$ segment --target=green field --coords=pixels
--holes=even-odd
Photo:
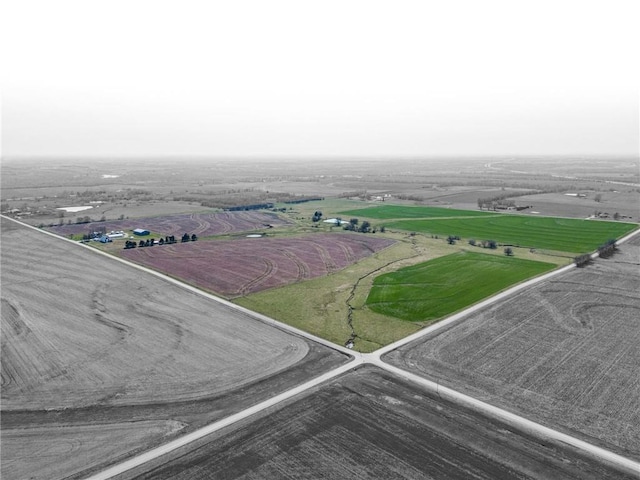
[[[450,235],[459,236],[466,239],[487,240],[494,240],[502,244],[575,253],[585,253],[594,251],[609,239],[616,239],[637,228],[637,224],[551,217],[534,217],[504,214],[489,217],[418,220],[403,220],[387,223],[385,227],[445,236]]]
[[[383,225],[389,228],[441,236],[458,236],[465,239],[486,240],[494,240],[500,244],[552,250],[573,253],[586,253],[594,251],[608,240],[619,238],[637,228],[638,224],[628,223],[554,217],[540,217],[489,212],[458,210],[437,207],[415,206],[385,205],[339,212],[344,215],[360,216],[365,218],[391,220]]]
[[[388,316],[410,321],[422,321],[440,318],[469,306],[514,284],[548,271],[557,266],[553,264],[515,258],[471,252],[459,252],[379,276],[375,280],[366,301],[366,305],[375,312]]]
[[[356,217],[360,216],[372,219],[395,219],[433,218],[466,217],[495,216],[495,212],[465,210],[461,210],[438,207],[421,206],[383,205],[370,207],[359,209],[355,209],[338,212],[342,215]],[[349,219],[343,218],[346,222]]]

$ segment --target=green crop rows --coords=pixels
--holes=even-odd
[[[365,304],[372,310],[381,314],[410,321],[422,321],[440,318],[473,304],[516,283],[548,271],[557,266],[553,264],[515,258],[471,252],[459,252],[376,277]]]
[[[550,217],[541,217],[448,209],[433,207],[381,206],[349,211],[340,213],[374,219],[387,219],[392,220],[384,224],[386,228],[396,229],[441,236],[458,236],[467,240],[474,239],[479,242],[483,240],[494,240],[500,244],[576,253],[585,253],[593,251],[610,239],[616,239],[635,229],[638,225],[629,223]]]

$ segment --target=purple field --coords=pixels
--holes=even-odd
[[[330,274],[393,244],[393,240],[370,235],[339,233],[281,238],[247,238],[230,241],[202,241],[179,244],[124,250],[120,253],[127,259],[228,297],[239,296]]]
[[[49,228],[52,232],[65,236],[89,233],[104,227],[107,231],[128,231],[138,228],[143,228],[153,232],[168,236],[169,235],[195,234],[200,237],[263,229],[273,226],[287,225],[291,224],[274,213],[251,211],[239,211],[237,212],[200,213],[165,216],[76,224],[54,226]]]

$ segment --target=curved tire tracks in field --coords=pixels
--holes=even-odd
[[[193,228],[192,233],[193,233],[199,236],[210,228],[211,226],[210,222],[203,219],[201,214],[195,213],[191,215],[191,219],[197,222],[197,226]]]
[[[241,296],[248,294],[254,286],[259,284],[272,275],[274,271],[278,268],[272,261],[266,258],[262,258],[263,263],[266,267],[264,271],[258,276],[252,279],[248,282],[241,286],[238,293]]]
[[[225,213],[224,212],[224,216],[226,219],[223,219],[223,214],[217,215],[215,218],[215,223],[219,224],[221,228],[221,231],[216,234],[226,234],[230,232],[234,231],[234,227],[232,223],[226,220],[229,218],[229,214]]]
[[[325,247],[317,243],[314,243],[314,247],[318,253],[328,274],[339,269],[331,255]],[[353,262],[349,260],[347,251],[345,253],[345,258],[347,258],[347,262],[351,263]],[[339,244],[340,248],[344,250],[345,248],[343,244]]]
[[[298,271],[296,281],[304,280],[305,278],[309,278],[310,274],[309,268],[307,264],[302,260],[294,253],[283,249],[282,253],[285,257],[289,259],[295,264]]]

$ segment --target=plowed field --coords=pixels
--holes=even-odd
[[[300,237],[274,238],[269,237],[240,239],[229,241],[202,241],[151,248],[140,248],[121,251],[121,255],[127,259],[171,275],[203,288],[231,298],[307,279],[320,277],[339,270],[392,244],[393,240],[371,235],[341,233],[337,234],[317,234]]]
[[[279,410],[266,412],[258,418],[206,438],[125,474],[120,478],[190,480],[218,479],[298,479],[305,478],[410,479],[458,480],[467,479],[589,479],[598,480],[606,478],[631,479],[631,475],[616,471],[568,448],[559,448],[520,433],[505,425],[443,401],[374,367],[364,367],[308,392]]]
[[[266,325],[241,312],[93,252],[87,248],[52,237],[2,219],[2,370],[2,478],[55,478],[75,474],[156,443],[253,404],[279,390],[295,384],[346,360],[343,356]]]
[[[630,457],[640,458],[640,377],[638,370],[640,359],[640,249],[637,238],[633,243],[621,245],[620,252],[609,259],[598,259],[592,266],[571,271],[519,294],[507,301],[486,309],[439,333],[390,354],[384,359],[399,366],[410,369],[479,398]]]

